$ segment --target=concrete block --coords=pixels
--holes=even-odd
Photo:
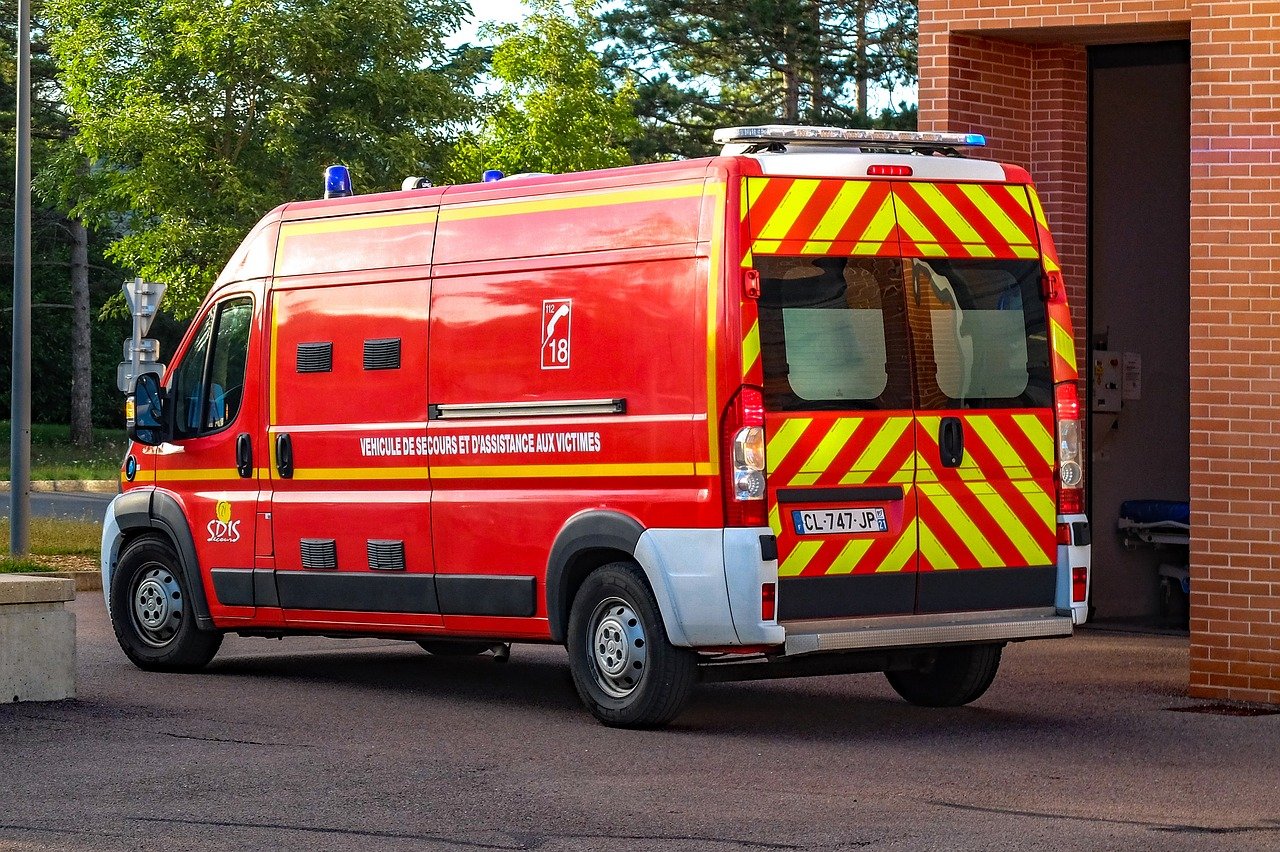
[[[51,701],[72,698],[75,694],[75,616],[65,608],[65,602],[75,598],[74,583],[69,580],[16,575],[0,575],[0,703],[20,701]]]

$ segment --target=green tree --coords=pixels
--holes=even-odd
[[[630,85],[615,88],[602,67],[600,57],[592,48],[600,40],[599,26],[592,13],[596,4],[588,0],[576,0],[567,6],[553,0],[526,0],[531,12],[525,22],[489,28],[486,34],[499,40],[492,54],[491,79],[494,89],[485,99],[484,114],[478,129],[461,141],[447,175],[458,182],[477,180],[484,169],[497,168],[509,173],[536,171],[557,173],[630,164],[627,144],[641,131],[633,110],[634,91]]]
[[[646,131],[632,152],[639,159],[712,153],[711,132],[717,126],[777,122],[853,126],[901,126],[904,118],[891,111],[879,116],[869,116],[868,88],[914,82],[916,75],[916,0],[634,0],[602,14],[603,31],[610,40],[607,63],[615,75],[636,81],[639,114]]]
[[[190,315],[245,232],[265,211],[285,201],[317,196],[323,166],[341,161],[351,166],[358,189],[393,189],[404,175],[426,171],[445,162],[451,138],[470,117],[476,54],[448,52],[442,42],[470,12],[463,0],[47,0],[49,35],[75,134],[75,149],[59,159],[56,177],[66,197],[77,199],[72,212],[117,233],[106,254],[123,268],[169,285],[166,306],[180,316]]]

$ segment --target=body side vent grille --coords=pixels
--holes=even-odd
[[[337,569],[336,552],[336,543],[334,539],[304,539],[300,540],[302,564],[303,568],[314,569]]]
[[[368,540],[367,545],[368,562],[371,569],[378,570],[397,571],[405,569],[404,541],[399,540]]]
[[[298,373],[332,372],[332,342],[326,342],[298,343],[296,355],[296,369]]]
[[[364,340],[363,363],[365,370],[386,370],[399,369],[401,365],[401,341],[399,338]]]

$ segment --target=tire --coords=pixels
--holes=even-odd
[[[600,567],[586,578],[571,605],[567,637],[570,668],[578,694],[589,711],[601,722],[610,727],[647,728],[663,726],[677,716],[690,698],[697,676],[695,652],[669,643],[654,596],[638,567],[621,562]]]
[[[493,643],[478,641],[442,639],[421,639],[416,641],[421,648],[434,656],[453,657],[472,656],[481,654],[493,648]]]
[[[1002,645],[977,645],[938,649],[931,663],[920,669],[886,672],[886,678],[897,693],[911,704],[928,707],[956,707],[970,703],[984,694],[991,684],[998,670],[1002,649]]]
[[[200,629],[196,623],[189,591],[178,554],[166,540],[145,536],[125,546],[111,579],[110,596],[111,621],[118,641],[126,656],[139,668],[151,671],[192,671],[202,668],[216,655],[222,641],[222,634]]]

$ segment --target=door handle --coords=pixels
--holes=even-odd
[[[960,466],[964,457],[964,433],[962,420],[956,417],[943,417],[940,422],[938,440],[941,462],[944,467],[955,468]]]
[[[251,436],[247,433],[241,433],[237,436],[236,445],[236,458],[238,475],[242,478],[248,478],[252,476],[253,470]]]
[[[288,479],[293,477],[293,461],[291,436],[287,433],[281,433],[276,436],[276,468],[281,478]]]

